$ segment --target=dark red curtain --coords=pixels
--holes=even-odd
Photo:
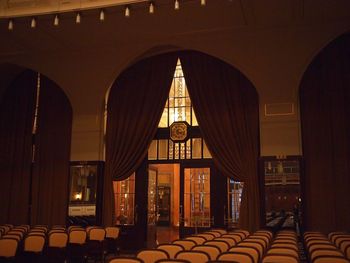
[[[108,100],[108,107],[106,139],[106,161],[103,197],[103,225],[112,225],[114,220],[114,201],[112,180],[124,180],[133,173],[147,155],[148,148],[156,133],[159,121],[168,95],[176,65],[177,58],[176,54],[172,54],[165,56],[157,56],[143,60],[123,72],[112,85]]]
[[[258,168],[259,146],[259,111],[258,96],[254,87],[248,79],[240,72],[224,62],[205,54],[197,52],[183,52],[180,56],[185,78],[193,105],[203,137],[213,157],[215,164],[224,176],[231,177],[236,180],[244,182],[244,189],[239,221],[240,227],[252,231],[257,230],[260,226],[260,208],[259,191]]]
[[[35,155],[32,186],[32,199],[31,224],[61,225],[65,225],[68,208],[69,163],[70,159],[71,132],[72,128],[72,110],[69,101],[63,91],[53,82],[44,76],[41,76],[40,83],[40,92],[37,131],[35,137]]]
[[[350,58],[350,34],[343,36],[329,44],[314,60],[308,68],[303,77],[300,87],[300,100],[302,129],[303,151],[305,162],[305,197],[303,201],[305,214],[304,218],[306,229],[327,232],[338,230],[350,230],[350,196],[349,192],[350,182]]]
[[[30,179],[32,155],[32,131],[34,116],[36,87],[37,75],[34,71],[27,70],[17,77],[11,85],[7,89],[2,97],[0,105],[0,224],[8,223],[15,224],[24,224],[28,222]]]

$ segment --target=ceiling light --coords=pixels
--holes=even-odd
[[[58,26],[59,24],[59,16],[56,14],[54,18],[54,24],[53,22],[54,26]]]
[[[105,13],[103,9],[102,10],[101,8],[99,17],[100,21],[104,21],[105,19]]]
[[[206,0],[201,0],[201,5],[204,6],[206,5]]]
[[[150,2],[149,7],[149,13],[152,14],[154,13],[154,6],[153,2]]]
[[[76,24],[80,24],[81,22],[81,16],[80,12],[77,12],[76,17]]]
[[[130,9],[127,5],[125,8],[125,17],[130,17]]]
[[[8,23],[8,30],[12,31],[14,26],[13,20],[11,18]]]
[[[30,24],[31,28],[36,28],[36,19],[33,17],[31,20],[31,26]]]
[[[175,0],[175,7],[174,5],[175,10],[179,10],[180,7],[179,2],[178,0]]]

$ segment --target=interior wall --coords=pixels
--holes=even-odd
[[[252,9],[251,2],[217,0],[203,8],[191,2],[175,13],[172,5],[166,6],[151,16],[144,10],[134,10],[130,18],[107,15],[106,21],[99,23],[95,13],[85,14],[81,25],[76,25],[71,14],[62,15],[59,28],[53,28],[51,17],[38,21],[38,29],[30,29],[26,20],[17,19],[13,33],[8,31],[4,21],[0,21],[0,36],[2,40],[0,56],[0,64],[5,62],[36,69],[55,81],[65,91],[71,102],[73,109],[73,126],[71,160],[103,160],[103,120],[104,110],[103,103],[107,90],[120,73],[129,65],[134,63],[144,54],[151,50],[148,54],[166,51],[158,47],[168,46],[201,51],[224,60],[243,72],[257,89],[260,101],[260,139],[262,156],[287,155],[302,155],[301,143],[298,92],[299,82],[307,66],[318,51],[334,38],[350,29],[350,20],[340,4],[330,7],[323,3],[319,10],[314,10],[312,6],[304,6],[304,10],[293,9],[290,16],[287,1],[268,1],[267,5],[276,8],[267,11],[256,1],[252,2],[269,15],[262,15]],[[283,111],[274,115],[265,115],[265,104],[273,105],[277,103],[290,103],[294,105],[294,114],[284,115]]]

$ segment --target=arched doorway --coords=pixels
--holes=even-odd
[[[179,52],[153,57],[140,62],[123,73],[111,90],[108,109],[114,117],[107,117],[109,123],[122,121],[132,126],[121,141],[120,122],[117,128],[109,130],[107,120],[107,144],[109,136],[115,140],[114,148],[107,145],[107,168],[110,156],[124,156],[118,162],[124,159],[123,165],[132,162],[125,157],[131,149],[126,149],[123,155],[120,149],[126,145],[136,146],[130,155],[135,158],[135,152],[144,144],[136,138],[137,133],[151,127],[146,122],[148,108],[158,104],[156,120],[151,117],[153,133],[147,136],[144,153],[139,155],[137,167],[130,165],[129,170],[114,183],[116,201],[114,205],[117,223],[121,224],[135,249],[136,237],[143,243],[139,246],[145,246],[148,236],[155,236],[151,230],[156,224],[157,217],[159,224],[180,228],[180,236],[195,232],[201,227],[224,227],[232,213],[232,199],[228,197],[228,176],[239,180],[247,176],[247,181],[253,191],[247,191],[251,196],[255,207],[250,211],[255,211],[260,205],[254,199],[259,198],[257,174],[258,142],[258,108],[256,91],[243,75],[228,65],[204,54],[193,52]],[[237,154],[237,168],[230,169],[231,160],[226,168],[221,166],[221,158],[212,158],[211,152],[215,149],[215,143],[221,144],[221,152],[241,149],[235,153],[227,153],[230,159]],[[187,77],[193,73],[192,60],[185,60],[192,55],[196,65],[203,59],[204,68],[197,67],[202,77],[204,71],[211,71],[213,75],[196,84],[197,76],[188,79],[192,89],[187,89]],[[159,84],[154,84],[153,77],[162,71],[168,78],[157,91],[162,93],[162,100],[155,94],[136,88],[143,85],[145,89],[152,89]],[[196,98],[202,124],[212,131],[204,137],[213,140],[209,151],[203,135],[204,128],[198,126],[194,112],[197,108],[192,108],[191,98]],[[142,92],[143,101],[136,105],[133,98],[137,92]],[[170,71],[157,60],[163,60],[171,58]],[[124,108],[119,108],[119,112],[110,105],[122,105],[126,100],[130,105]],[[251,165],[245,166],[241,159],[245,155],[252,160]],[[252,145],[249,149],[241,148],[243,143],[238,143],[238,138]],[[185,62],[189,73],[182,75],[181,61]],[[129,124],[129,118],[140,121],[143,127],[136,123]],[[256,215],[253,220],[260,221],[260,216]],[[141,81],[136,82],[136,76],[141,76]],[[232,132],[228,137],[223,134],[228,131]],[[211,104],[213,108],[207,108],[205,103]],[[228,78],[227,82],[221,81],[224,77]],[[195,87],[203,87],[202,92]],[[148,99],[148,107],[143,104]],[[231,119],[236,114],[239,119]],[[119,151],[115,145],[120,145]],[[147,135],[141,134],[142,139]],[[218,122],[219,126],[212,124]],[[129,131],[133,134],[131,139]],[[117,139],[116,133],[120,133]],[[128,177],[134,172],[134,176]],[[232,173],[228,170],[233,169]]]

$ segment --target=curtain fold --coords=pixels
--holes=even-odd
[[[65,225],[68,208],[69,163],[70,159],[71,132],[72,130],[72,111],[70,103],[62,90],[53,82],[44,76],[41,77],[38,118],[37,125],[37,131],[35,137],[35,160],[33,172],[32,187],[32,199],[31,224],[61,225]]]
[[[240,227],[252,231],[257,230],[260,226],[260,210],[258,168],[259,146],[259,111],[258,96],[253,85],[243,74],[229,65],[217,59],[199,52],[189,52],[181,52],[180,57],[188,89],[203,137],[213,157],[214,162],[223,175],[234,178],[236,180],[244,182],[244,187],[239,222]]]
[[[159,121],[168,95],[176,65],[177,58],[177,54],[169,54],[165,56],[157,56],[146,59],[125,70],[117,79],[111,88],[108,100],[107,117],[106,144],[106,161],[103,196],[103,214],[102,221],[105,226],[114,224],[114,207],[113,180],[121,180],[125,179],[135,171],[147,154],[148,148],[157,131]]]
[[[2,97],[0,105],[0,198],[1,202],[0,209],[0,224],[10,223],[15,225],[22,224],[26,224],[28,219],[29,204],[30,179],[32,155],[32,130],[34,115],[37,73],[27,70],[14,80],[14,81],[7,89]]]
[[[304,75],[300,85],[300,100],[303,148],[303,154],[305,162],[305,190],[303,203],[305,214],[304,218],[306,229],[321,231],[327,233],[331,231],[348,230],[350,226],[350,195],[348,194],[350,183],[350,83],[350,34],[343,36],[329,44],[314,60],[310,65]]]

